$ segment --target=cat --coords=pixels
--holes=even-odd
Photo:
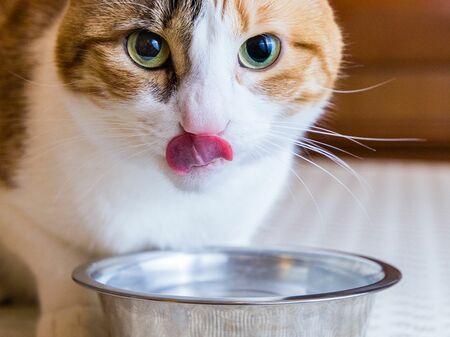
[[[37,329],[37,337],[98,337],[106,335],[96,297],[73,284],[70,277],[73,267],[98,257],[151,249],[199,247],[205,245],[247,245],[284,190],[293,158],[294,140],[318,119],[328,102],[340,67],[343,45],[340,31],[328,2],[322,0],[2,0],[0,8],[0,241],[2,246],[26,264],[32,273],[40,305],[40,317]],[[285,128],[283,134],[274,131],[273,126],[294,122],[303,128]]]

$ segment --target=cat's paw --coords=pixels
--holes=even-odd
[[[43,313],[40,318],[37,329],[37,337],[107,337],[108,335],[105,325],[103,315],[99,307],[91,306],[76,306],[52,313]]]

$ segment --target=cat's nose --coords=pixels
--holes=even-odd
[[[217,135],[221,136],[227,128],[229,123],[229,120],[222,119],[218,118],[214,119],[208,118],[192,118],[185,116],[187,117],[183,117],[180,123],[181,127],[188,133],[196,135]]]

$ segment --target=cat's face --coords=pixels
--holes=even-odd
[[[109,153],[123,160],[140,165],[154,163],[169,177],[180,184],[207,184],[211,176],[222,177],[238,174],[240,166],[274,155],[289,144],[286,136],[274,131],[273,126],[289,120],[305,128],[317,119],[321,109],[328,99],[337,74],[341,57],[341,37],[326,0],[79,0],[72,2],[60,29],[56,55],[60,74],[70,93],[69,106],[87,134]],[[294,130],[285,129],[292,139]]]

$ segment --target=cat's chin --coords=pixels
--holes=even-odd
[[[178,189],[189,192],[200,192],[208,190],[223,184],[230,177],[231,173],[230,171],[231,167],[221,159],[215,162],[204,166],[192,167],[189,173],[183,175],[179,175],[171,171],[168,172],[169,178]]]

